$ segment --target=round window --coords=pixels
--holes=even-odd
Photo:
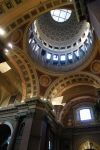
[[[72,11],[71,10],[63,9],[54,9],[56,10],[51,10],[51,15],[53,19],[57,22],[64,22],[70,18]]]

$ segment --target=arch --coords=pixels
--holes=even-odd
[[[89,105],[87,106],[92,106],[93,104],[94,103],[95,103],[97,99],[95,97],[87,96],[80,96],[82,97],[75,98],[67,102],[64,106],[60,113],[59,117],[59,121],[62,123],[64,118],[66,117],[69,112],[71,108],[75,106],[76,107],[77,106],[78,107],[87,105],[85,106]]]
[[[65,5],[69,5],[73,3],[69,0],[66,1],[62,0],[56,0],[58,1],[53,0],[49,0],[49,3],[48,0],[42,0],[44,1],[39,0],[34,2],[30,0],[23,2],[22,5],[16,5],[18,6],[13,9],[14,8],[10,8],[13,10],[11,11],[5,11],[6,13],[6,15],[2,14],[0,19],[1,19],[2,24],[0,24],[0,26],[4,26],[4,28],[5,28],[7,32],[8,30],[7,35],[17,28],[21,25],[25,23],[25,22],[29,22],[32,19],[37,17],[46,12],[52,10],[50,9],[55,9],[55,8],[64,6]],[[9,18],[8,20],[8,16],[12,16]],[[13,20],[15,21],[12,21]]]
[[[78,72],[80,73],[75,73],[72,75],[67,76],[63,76],[55,80],[47,90],[45,93],[45,96],[44,97],[48,99],[49,99],[61,96],[63,92],[72,87],[78,85],[82,85],[80,84],[84,85],[88,85],[93,86],[97,88],[100,87],[100,81],[99,77],[90,73],[86,72]]]
[[[10,122],[6,121],[2,124],[5,124],[9,126],[11,130],[11,136],[12,134],[14,129],[13,128],[12,124]]]
[[[38,95],[39,91],[39,85],[37,75],[35,68],[31,66],[30,62],[25,55],[21,50],[18,49],[20,48],[16,48],[16,49],[13,50],[15,51],[11,51],[11,55],[7,54],[9,55],[6,54],[6,55],[9,59],[10,61],[13,65],[17,71],[20,77],[22,85],[22,100],[26,100],[27,98],[31,98]]]
[[[6,122],[1,124],[0,125],[0,149],[7,150],[7,148],[9,144],[11,137],[11,129],[9,125],[10,124]]]

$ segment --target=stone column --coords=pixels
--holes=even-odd
[[[9,145],[7,149],[8,150],[14,150],[14,146],[17,134],[19,125],[20,123],[20,118],[16,118],[16,124],[12,135],[11,138]]]
[[[41,110],[36,110],[34,117],[32,126],[30,136],[29,145],[27,150],[33,150],[34,147],[34,150],[45,150],[45,146],[46,134],[47,124],[45,120],[45,112]]]
[[[30,115],[28,114],[24,121],[25,121],[25,124],[23,132],[21,141],[20,145],[19,150],[28,150],[28,146],[30,138],[31,131],[33,120],[33,116],[31,113]]]
[[[46,134],[46,125],[47,125],[44,119],[45,117],[45,115],[44,111],[40,110],[36,110],[34,114],[31,114],[26,117],[28,118],[25,118],[25,126],[24,128],[22,137],[20,146],[19,150],[34,150],[32,149],[37,150],[45,150],[45,146]]]

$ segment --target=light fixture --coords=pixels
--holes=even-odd
[[[3,36],[5,35],[5,30],[2,28],[0,28],[0,35]]]
[[[21,103],[24,103],[26,101],[22,100]]]
[[[55,112],[54,108],[52,111]]]
[[[12,49],[13,47],[12,43],[9,42],[7,45],[8,47]]]
[[[45,101],[46,101],[46,98],[42,99]]]
[[[43,100],[43,97],[39,98],[42,100]]]
[[[5,53],[8,53],[10,51],[6,48],[4,49]]]
[[[47,99],[43,97],[39,98],[43,101],[46,101]]]

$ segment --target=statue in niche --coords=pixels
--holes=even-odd
[[[93,143],[91,142],[89,142],[89,148],[83,150],[96,150],[94,147]]]
[[[94,142],[88,140],[82,144],[81,145],[79,149],[80,150],[99,150],[99,145],[98,145]]]

